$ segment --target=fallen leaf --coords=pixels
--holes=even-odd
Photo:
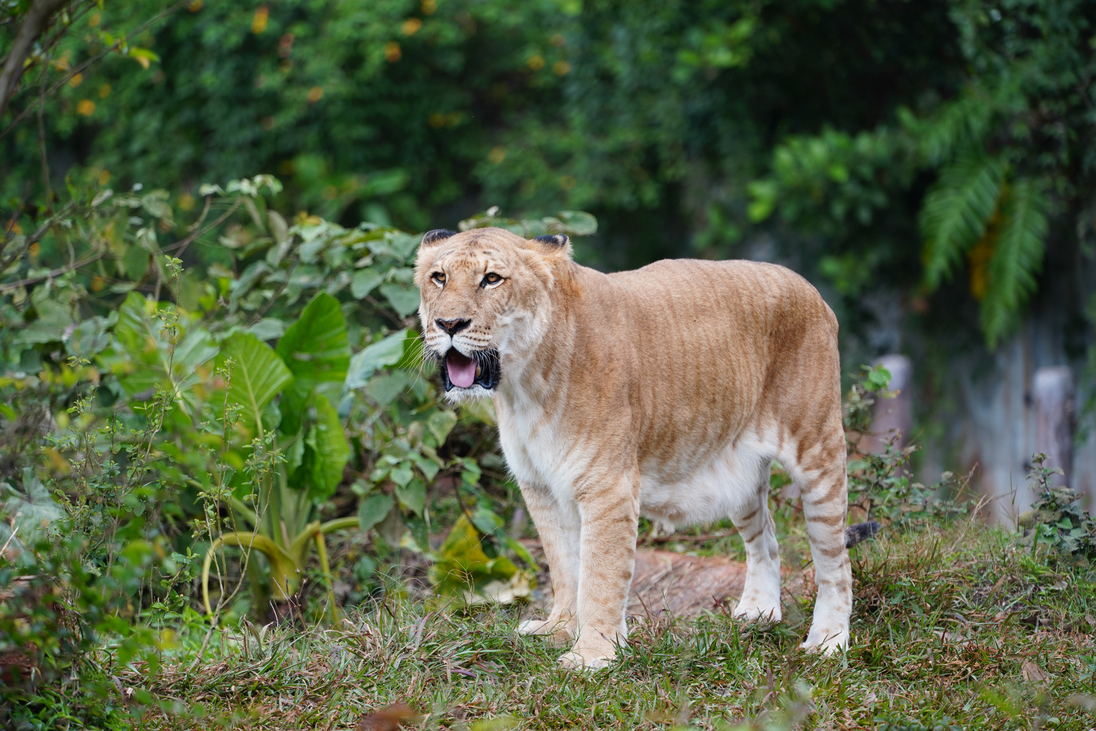
[[[1024,679],[1030,682],[1043,682],[1049,678],[1049,674],[1044,670],[1040,668],[1037,664],[1030,660],[1026,660],[1022,663],[1021,670]]]
[[[411,723],[416,719],[417,713],[409,706],[405,704],[394,704],[365,715],[360,718],[356,726],[356,731],[396,731],[406,723]]]

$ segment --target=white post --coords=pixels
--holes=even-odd
[[[1039,368],[1035,373],[1033,392],[1036,415],[1036,450],[1047,455],[1045,466],[1062,469],[1065,475],[1052,478],[1051,485],[1068,484],[1072,465],[1074,391],[1070,369],[1064,366]]]
[[[912,426],[912,365],[910,359],[904,355],[890,354],[879,358],[875,363],[884,367],[891,375],[889,390],[895,394],[894,398],[885,398],[876,393],[871,432],[860,441],[858,448],[861,452],[881,453],[894,432],[900,434],[897,444],[900,448],[907,444]]]

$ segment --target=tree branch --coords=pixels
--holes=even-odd
[[[36,39],[48,28],[50,18],[69,0],[35,0],[28,9],[25,19],[16,36],[11,49],[0,72],[0,118],[2,118],[10,99],[13,95],[24,70],[26,60]]]
[[[120,47],[120,41],[116,41],[114,45],[105,48],[76,67],[72,68],[46,92],[45,97],[51,97],[62,87],[77,75],[82,73],[95,63]],[[164,18],[174,13],[181,7],[189,2],[189,0],[179,0],[181,1],[171,6],[131,31],[128,35],[135,36],[147,30]],[[33,102],[25,109],[14,115],[12,122],[0,134],[1,140],[18,125],[25,117],[33,112],[40,103],[44,104],[44,99]],[[15,94],[15,86],[7,96],[0,95],[0,118],[3,114],[4,107]],[[6,68],[12,57],[10,53],[4,67]],[[66,0],[49,0],[53,2],[63,2]]]

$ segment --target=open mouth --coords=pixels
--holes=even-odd
[[[444,355],[442,373],[446,392],[455,388],[470,388],[476,384],[487,390],[492,390],[498,385],[501,373],[498,350],[476,351],[470,358],[453,348]]]

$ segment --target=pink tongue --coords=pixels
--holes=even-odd
[[[448,370],[449,378],[452,384],[458,387],[467,388],[473,384],[475,377],[475,364],[473,360],[461,354],[457,351],[453,350],[448,355],[446,359],[446,363]]]

